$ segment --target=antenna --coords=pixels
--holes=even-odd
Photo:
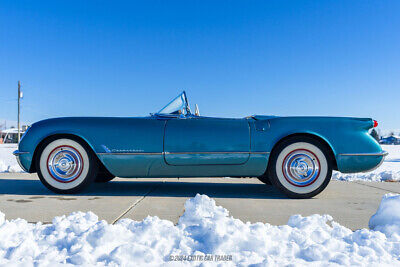
[[[18,81],[18,118],[17,122],[18,134],[18,145],[20,141],[20,100],[22,97],[22,93],[20,89],[21,85],[20,86],[20,81]]]

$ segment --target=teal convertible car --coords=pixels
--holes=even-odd
[[[191,111],[185,91],[158,112],[146,117],[73,117],[49,119],[34,123],[24,135],[15,154],[21,167],[26,171],[32,173],[37,172],[40,179],[47,188],[58,193],[76,193],[93,182],[106,182],[118,177],[255,177],[266,183],[271,183],[288,196],[294,198],[310,198],[321,192],[329,183],[333,169],[345,173],[370,171],[380,165],[386,154],[379,145],[368,133],[369,129],[377,126],[377,122],[368,118],[312,117],[284,117],[255,115],[242,118],[217,118],[200,116],[197,105],[194,115]]]

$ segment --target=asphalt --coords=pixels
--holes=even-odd
[[[117,178],[106,184],[94,184],[83,193],[75,195],[58,195],[51,192],[44,187],[35,174],[16,174],[0,173],[0,211],[6,215],[6,219],[22,218],[30,222],[37,222],[50,223],[55,216],[66,215],[74,211],[91,211],[110,223],[114,223],[123,218],[130,218],[136,220],[141,220],[148,216],[157,216],[177,223],[179,218],[183,214],[185,201],[198,193],[205,194],[215,199],[216,203],[230,210],[230,215],[243,221],[258,222],[267,222],[274,225],[286,224],[291,215],[298,214],[305,216],[313,214],[330,214],[334,220],[347,227],[353,229],[367,228],[369,219],[375,212],[383,195],[387,193],[400,193],[400,183],[360,182],[350,182],[332,181],[324,192],[312,199],[300,200],[288,199],[274,188],[263,184],[256,179],[242,178],[178,178],[127,179]]]

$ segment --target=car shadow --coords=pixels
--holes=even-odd
[[[166,197],[194,197],[197,193],[204,194],[214,198],[241,198],[264,199],[286,199],[288,198],[272,186],[256,183],[252,184],[246,183],[215,183],[199,182],[179,181],[135,181],[134,179],[131,181],[113,181],[106,183],[94,183],[84,191],[78,194],[71,194],[77,196],[143,196]],[[38,180],[10,179],[0,179],[0,194],[17,195],[57,195],[49,190]]]

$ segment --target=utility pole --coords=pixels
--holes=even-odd
[[[17,122],[18,132],[18,145],[20,141],[20,100],[21,96],[20,85],[20,81],[18,81],[18,118]]]

